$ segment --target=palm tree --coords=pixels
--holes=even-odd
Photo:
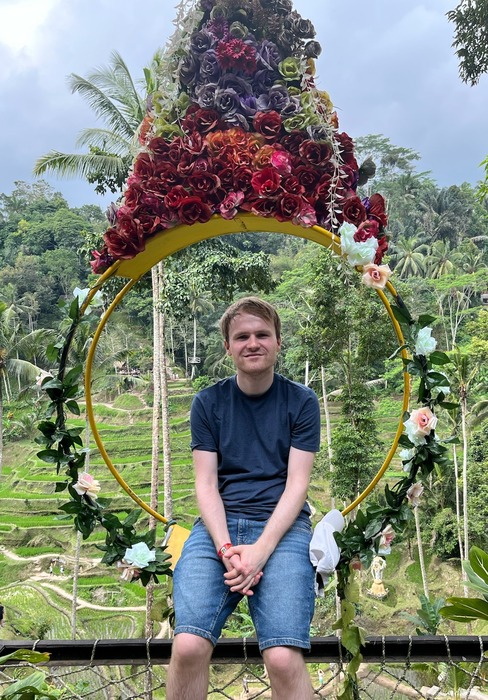
[[[111,62],[109,66],[96,69],[86,78],[72,73],[68,79],[71,91],[79,94],[86,99],[98,118],[105,122],[106,128],[85,128],[79,135],[76,145],[80,147],[88,147],[88,152],[67,154],[56,151],[51,151],[38,159],[34,167],[34,174],[39,176],[49,171],[63,177],[81,177],[92,183],[98,183],[96,190],[102,194],[109,188],[113,193],[120,191],[127,177],[134,155],[134,138],[140,125],[146,114],[146,98],[140,94],[126,64],[120,55],[115,50],[111,55]],[[156,53],[149,69],[145,71],[144,92],[149,96],[155,89],[155,74],[160,61],[160,54]]]
[[[425,271],[425,258],[428,248],[422,241],[415,237],[409,237],[402,235],[392,246],[391,261],[392,265],[399,277],[403,278],[422,275]]]
[[[455,269],[455,254],[451,249],[451,247],[448,241],[438,240],[432,244],[426,261],[430,278],[436,279],[445,275],[453,273]]]
[[[211,312],[214,308],[209,292],[202,291],[198,282],[195,278],[189,281],[189,309],[191,314],[193,326],[193,350],[191,378],[192,380],[194,377],[196,372],[197,348],[197,330],[198,318],[202,313]]]
[[[17,314],[13,306],[8,306],[0,301],[0,475],[2,470],[3,456],[3,405],[4,395],[8,402],[12,396],[11,378],[15,376],[20,389],[22,383],[34,383],[41,371],[39,366],[25,358],[32,356],[32,347],[41,348],[45,348],[53,334],[51,330],[39,329],[23,336],[20,335],[20,327]]]

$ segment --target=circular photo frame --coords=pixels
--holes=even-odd
[[[134,501],[149,514],[163,523],[168,523],[167,519],[142,500],[125,481],[107,453],[99,432],[94,415],[91,391],[93,361],[100,336],[111,315],[126,295],[131,290],[144,274],[160,261],[177,252],[192,245],[215,237],[246,232],[267,232],[291,235],[312,241],[332,250],[337,256],[342,257],[340,236],[318,226],[307,228],[288,222],[280,222],[276,219],[256,216],[252,214],[240,214],[232,219],[225,219],[217,215],[213,216],[208,222],[189,225],[181,225],[169,230],[162,231],[147,241],[145,249],[132,259],[118,261],[102,274],[90,290],[80,310],[81,314],[85,312],[95,295],[112,276],[127,278],[127,283],[115,297],[102,317],[94,334],[87,360],[85,372],[85,386],[86,408],[93,436],[104,462],[119,484]],[[378,472],[361,494],[341,512],[346,515],[359,505],[372,491],[385,473],[397,449],[400,437],[403,432],[403,413],[408,410],[410,387],[410,378],[408,373],[404,372],[402,408],[396,432],[391,446]],[[404,346],[405,342],[401,328],[394,315],[387,297],[383,290],[375,289],[387,312],[400,347]],[[385,287],[394,299],[398,296],[392,284],[388,281]],[[403,359],[407,359],[407,351],[403,348],[400,353]]]

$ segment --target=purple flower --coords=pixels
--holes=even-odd
[[[257,48],[258,57],[265,67],[270,70],[277,69],[279,64],[283,58],[278,46],[274,43],[265,39],[260,46],[259,44]]]
[[[191,51],[197,54],[202,54],[209,50],[215,45],[216,41],[215,37],[208,31],[206,29],[202,29],[191,36],[190,45],[190,51]]]
[[[253,88],[254,94],[259,95],[265,93],[267,94],[276,81],[282,77],[276,71],[267,69],[262,69],[255,72],[253,83]]]
[[[200,107],[206,109],[213,109],[215,105],[215,95],[217,87],[217,83],[205,83],[199,85],[195,88],[195,92],[196,100]]]
[[[196,82],[198,75],[198,63],[194,56],[190,53],[188,53],[181,62],[179,66],[179,79],[182,85],[187,86],[192,86]]]
[[[216,0],[200,0],[200,4],[201,8],[204,12],[206,11],[210,12],[213,8],[216,3]]]
[[[301,106],[300,101],[298,97],[293,96],[290,97],[286,106],[282,109],[281,114],[283,119],[285,119],[297,115],[301,110]]]
[[[110,226],[112,227],[116,225],[117,220],[117,216],[118,206],[113,202],[112,202],[107,209],[105,213]]]
[[[215,50],[209,49],[200,57],[200,76],[203,81],[208,82],[213,82],[219,79],[221,75],[221,71]]]
[[[215,108],[221,113],[227,116],[231,116],[237,112],[241,105],[239,95],[231,88],[224,89],[218,88],[215,92]]]
[[[223,121],[231,127],[239,127],[248,132],[250,129],[249,123],[244,115],[236,111],[235,113],[223,116]]]
[[[249,96],[241,97],[240,101],[241,105],[241,112],[248,117],[253,117],[256,113],[258,111],[258,107],[256,98],[252,95],[247,95]]]
[[[288,104],[290,99],[287,87],[283,85],[274,85],[269,92],[269,101],[270,109],[280,112],[285,109]]]
[[[318,125],[315,125],[307,127],[307,131],[311,139],[315,141],[329,141],[329,136],[324,126]]]
[[[222,17],[217,17],[207,22],[206,27],[207,31],[211,33],[216,39],[221,40],[227,40],[230,35],[228,22]]]
[[[223,90],[230,89],[234,90],[240,97],[244,97],[252,94],[251,86],[248,81],[234,74],[230,73],[226,73],[218,80],[218,87]]]

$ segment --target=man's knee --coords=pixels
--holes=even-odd
[[[292,647],[278,646],[269,648],[263,651],[263,658],[270,676],[277,676],[281,677],[294,676],[305,664],[302,653],[299,649]]]
[[[182,633],[175,636],[172,647],[172,658],[175,662],[185,664],[186,666],[197,665],[204,663],[209,664],[213,650],[213,646],[209,640],[192,634]]]

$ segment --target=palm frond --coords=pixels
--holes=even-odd
[[[119,177],[124,180],[127,170],[127,165],[125,161],[118,156],[110,155],[88,154],[66,154],[56,151],[51,151],[37,160],[33,170],[34,175],[41,175],[47,172],[52,172],[57,174],[62,177],[80,177],[85,178],[89,175],[94,172],[104,171],[108,177]]]
[[[111,154],[122,157],[130,151],[132,142],[125,139],[116,133],[104,129],[88,128],[81,131],[76,142],[76,147],[92,146],[97,147]]]
[[[111,127],[114,131],[118,131],[128,137],[133,136],[135,129],[135,124],[128,121],[121,111],[111,100],[108,95],[91,81],[75,74],[71,74],[70,79],[70,86],[73,93],[78,92],[87,102],[96,115]]]

